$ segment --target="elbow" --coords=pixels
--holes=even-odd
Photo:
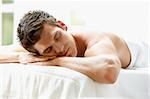
[[[114,84],[116,81],[118,77],[119,70],[117,68],[113,67],[110,67],[106,68],[106,71],[104,75],[104,78],[108,84]]]
[[[112,66],[110,67],[108,67],[104,69],[96,70],[98,71],[92,74],[95,74],[95,76],[91,76],[91,78],[92,78],[99,83],[108,84],[114,84],[116,81],[118,77],[119,71],[121,69],[117,68],[116,68]]]
[[[119,74],[121,65],[119,64],[117,64],[112,61],[107,61],[110,62],[106,65],[108,66],[102,66],[104,67],[98,66],[94,68],[88,70],[90,71],[88,72],[89,76],[90,77],[94,80],[99,83],[108,84],[113,84],[117,81],[118,75]]]

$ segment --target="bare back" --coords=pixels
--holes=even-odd
[[[122,67],[122,68],[126,68],[129,65],[130,61],[130,53],[128,48],[124,40],[118,36],[111,33],[77,33],[79,34],[75,34],[75,36],[77,39],[80,46],[80,49],[84,49],[79,51],[80,54],[84,54],[85,57],[100,55],[106,54],[104,55],[110,54],[117,55],[121,63]]]

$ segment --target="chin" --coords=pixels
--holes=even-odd
[[[70,53],[66,56],[75,57],[77,56],[77,50],[76,50],[69,52]]]
[[[76,57],[77,55],[77,50],[76,50],[74,51],[73,51],[71,55],[72,57]]]
[[[77,50],[76,46],[71,46],[73,47],[70,47],[67,53],[67,56],[76,57],[78,53]]]
[[[70,56],[75,57],[77,56],[77,53],[74,53]]]

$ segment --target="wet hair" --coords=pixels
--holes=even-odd
[[[30,11],[24,15],[22,19],[20,21],[18,25],[17,31],[17,35],[22,46],[28,51],[34,53],[39,54],[37,50],[32,46],[41,39],[40,38],[42,32],[41,32],[43,28],[43,24],[47,22],[49,22],[49,24],[55,25],[57,22],[55,18],[51,15],[44,11],[38,10],[34,11]]]

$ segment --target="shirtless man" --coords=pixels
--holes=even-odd
[[[32,61],[30,59],[29,63],[32,62],[31,64],[46,65],[51,66],[59,66],[68,68],[77,71],[86,75],[92,79],[100,83],[114,83],[117,79],[119,72],[121,68],[127,68],[129,65],[131,61],[131,54],[129,49],[125,41],[121,38],[111,33],[91,33],[93,32],[86,33],[82,32],[78,33],[69,33],[68,34],[66,25],[62,22],[57,20],[46,12],[42,11],[31,11],[24,15],[24,16],[20,21],[17,31],[18,31],[18,36],[22,46],[27,50],[32,53],[33,53],[38,56],[37,57],[33,56]],[[40,57],[43,56],[45,57]]]

